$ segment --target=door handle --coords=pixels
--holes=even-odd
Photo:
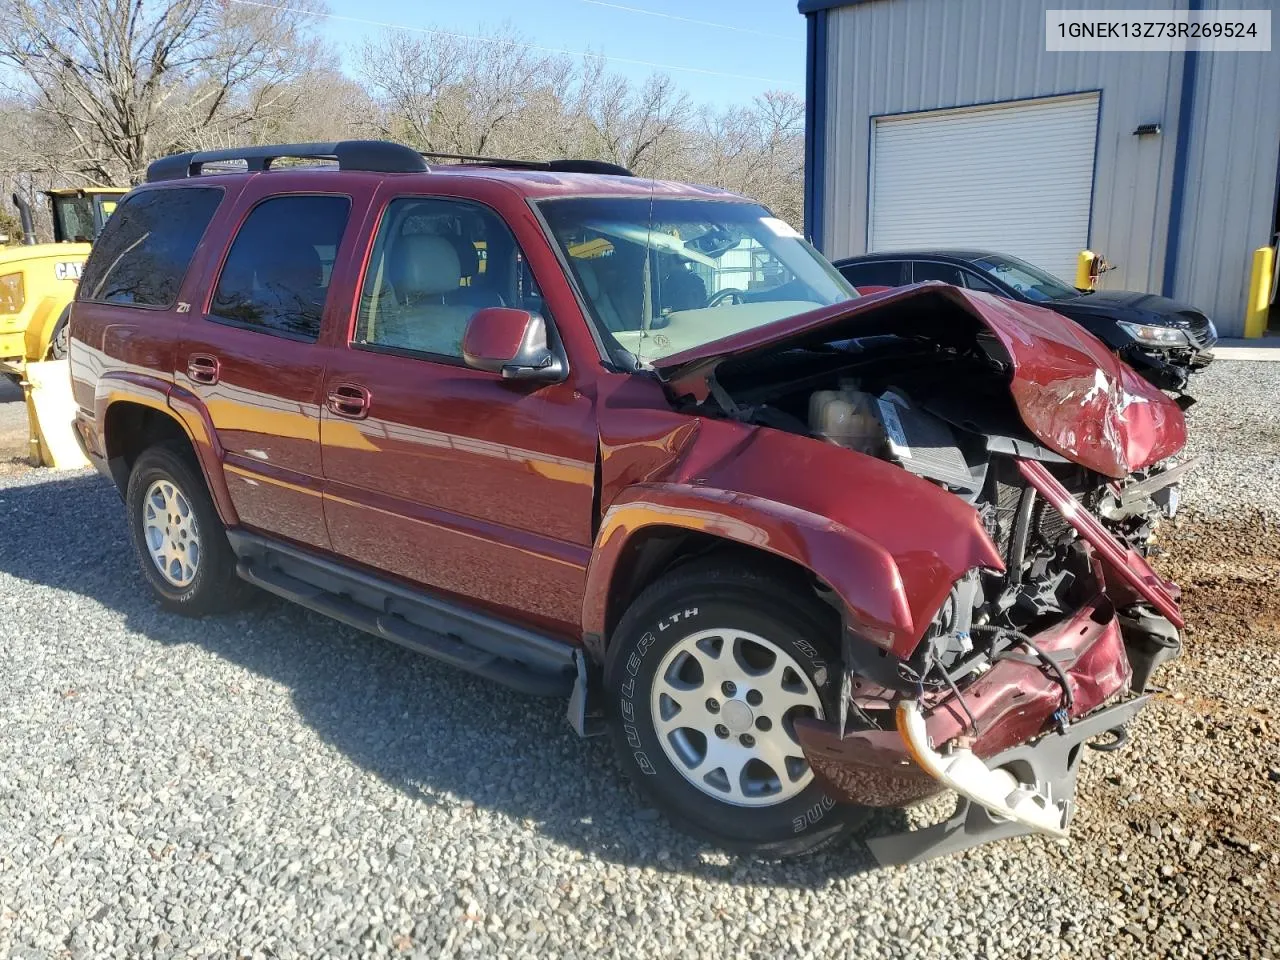
[[[333,386],[328,393],[327,404],[332,413],[350,419],[361,419],[367,417],[371,401],[371,394],[367,388],[356,384],[342,383]]]
[[[218,383],[220,373],[220,364],[217,358],[210,355],[200,354],[194,354],[189,357],[187,372],[190,379],[195,382],[209,385]]]

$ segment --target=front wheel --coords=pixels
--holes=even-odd
[[[830,657],[832,623],[820,603],[775,579],[747,569],[706,566],[668,576],[648,588],[627,611],[613,637],[604,678],[612,732],[624,770],[656,806],[685,830],[736,852],[782,857],[809,853],[844,836],[866,816],[862,809],[836,805],[814,776],[797,742],[794,725],[798,718],[834,716],[837,666]]]

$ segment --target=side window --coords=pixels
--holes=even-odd
[[[974,271],[965,269],[961,272],[966,286],[970,289],[977,291],[999,295],[1002,295],[1000,290]]]
[[[510,230],[498,215],[484,206],[460,200],[404,198],[392,200],[382,218],[364,279],[353,342],[358,345],[395,349],[450,358],[462,358],[461,344],[467,323],[476,310],[490,306],[514,307],[534,312],[543,312],[542,296]]]
[[[957,286],[963,286],[960,269],[952,265],[928,261],[914,261],[913,266],[913,282],[917,283],[927,281],[934,280]]]
[[[344,196],[301,195],[274,197],[255,206],[237,233],[221,271],[210,309],[210,319],[227,322],[275,335],[310,341],[317,340],[333,265],[349,215],[350,199]]]
[[[173,305],[190,261],[223,195],[221,187],[181,187],[138,191],[130,195],[119,204],[93,248],[82,275],[77,294],[80,300],[167,308]]]
[[[903,263],[899,261],[870,261],[841,266],[840,271],[855,288],[868,287],[895,287],[903,284]]]

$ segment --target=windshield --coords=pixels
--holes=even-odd
[[[757,204],[686,199],[608,198],[569,198],[543,202],[541,209],[581,291],[600,335],[611,348],[620,348],[644,363],[781,319],[855,297],[857,292],[794,229]]]
[[[1012,257],[1002,256],[989,256],[973,261],[974,265],[1032,301],[1039,302],[1080,296],[1080,292],[1052,275],[1030,264]]]

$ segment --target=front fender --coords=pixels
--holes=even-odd
[[[24,357],[29,362],[36,362],[46,359],[55,328],[64,315],[71,300],[70,296],[46,296],[41,300],[27,326],[24,336]],[[69,294],[75,294],[73,288]]]
[[[697,530],[783,556],[803,566],[833,590],[845,606],[851,630],[905,659],[913,652],[956,580],[975,566],[1003,571],[1003,564],[976,511],[959,498],[887,462],[828,443],[766,427],[614,403],[605,403],[602,413],[602,516],[586,586],[584,632],[605,637],[609,588],[624,546],[638,530],[658,524]],[[614,404],[630,413],[625,419],[612,416]]]
[[[913,615],[902,589],[902,581],[894,558],[880,545],[830,519],[778,502],[734,491],[693,484],[649,483],[635,485],[615,500],[603,518],[587,573],[584,626],[587,633],[604,636],[610,587],[627,544],[640,532],[653,527],[677,528],[701,533],[775,554],[814,572],[841,600],[861,635],[888,646],[896,636],[914,633]]]

